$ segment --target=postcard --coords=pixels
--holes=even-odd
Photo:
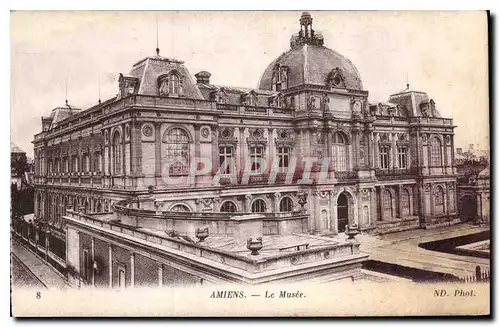
[[[191,317],[195,316],[232,317],[486,316],[490,314],[490,176],[488,30],[488,13],[483,11],[250,11],[15,11],[11,13],[11,300],[13,317]]]

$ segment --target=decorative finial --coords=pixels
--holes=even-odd
[[[156,50],[156,54],[158,57],[160,53],[159,44],[159,38],[158,21],[158,16],[156,16],[156,45],[157,45]]]
[[[98,104],[102,103],[101,102],[101,98],[100,87],[100,82],[99,75],[97,76],[98,88]]]
[[[290,42],[291,48],[293,48],[307,44],[319,46],[323,46],[324,41],[323,37],[320,32],[318,35],[312,28],[312,24],[313,20],[310,13],[306,12],[303,12],[299,20],[300,24],[300,30],[298,35],[292,35]]]
[[[67,82],[67,78],[66,76],[65,87],[65,102],[67,106],[68,104],[68,93]]]
[[[407,71],[407,75],[406,78],[407,76],[406,80],[407,84],[406,82],[406,87],[408,90],[410,85],[409,82],[409,75]]]

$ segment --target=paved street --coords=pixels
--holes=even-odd
[[[64,289],[69,287],[63,276],[50,267],[40,259],[33,253],[25,248],[20,244],[16,240],[12,239],[11,251],[12,261],[12,274],[13,284],[19,286],[23,285],[31,287],[31,286],[40,287],[40,285],[44,285],[48,288],[57,288]]]
[[[46,286],[30,271],[28,267],[23,264],[24,263],[11,252],[12,272],[12,284],[15,286],[20,286],[34,288],[45,288]]]
[[[389,234],[378,236],[374,236],[363,234],[355,237],[361,244],[360,248],[362,252],[369,253],[370,255],[369,259],[397,265],[440,273],[452,274],[458,277],[464,277],[473,275],[477,265],[486,270],[490,270],[490,260],[488,259],[458,255],[428,250],[419,247],[419,244],[434,241],[473,234],[489,230],[489,227],[481,227],[465,224],[457,225],[424,230],[420,229]]]

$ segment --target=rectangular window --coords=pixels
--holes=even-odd
[[[223,173],[226,174],[231,174],[233,171],[233,166],[234,162],[233,157],[233,147],[220,147],[219,150],[219,167],[225,167]]]
[[[383,169],[388,169],[389,157],[389,148],[384,146],[380,148],[380,168]]]
[[[251,167],[251,171],[255,173],[262,173],[261,168],[261,164],[264,152],[264,148],[260,146],[251,146],[250,149]]]
[[[101,154],[100,152],[96,152],[94,158],[94,170],[95,172],[99,172],[100,171],[101,161]]]
[[[286,172],[288,167],[289,167],[290,156],[290,152],[291,152],[289,147],[280,147],[277,149],[278,163],[279,171],[282,172]]]
[[[408,168],[407,167],[407,148],[405,147],[400,147],[398,150],[398,164],[399,168],[404,169]]]

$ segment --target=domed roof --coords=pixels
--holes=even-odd
[[[312,29],[312,19],[308,13],[303,13],[300,20],[301,24],[301,29],[299,33],[291,37],[291,49],[280,56],[269,65],[261,77],[259,84],[259,89],[264,89],[271,90],[273,75],[277,67],[287,67],[287,88],[303,84],[327,85],[330,78],[338,75],[342,80],[333,87],[361,90],[363,89],[361,78],[359,72],[351,61],[337,52],[328,48],[323,45],[323,36]]]

